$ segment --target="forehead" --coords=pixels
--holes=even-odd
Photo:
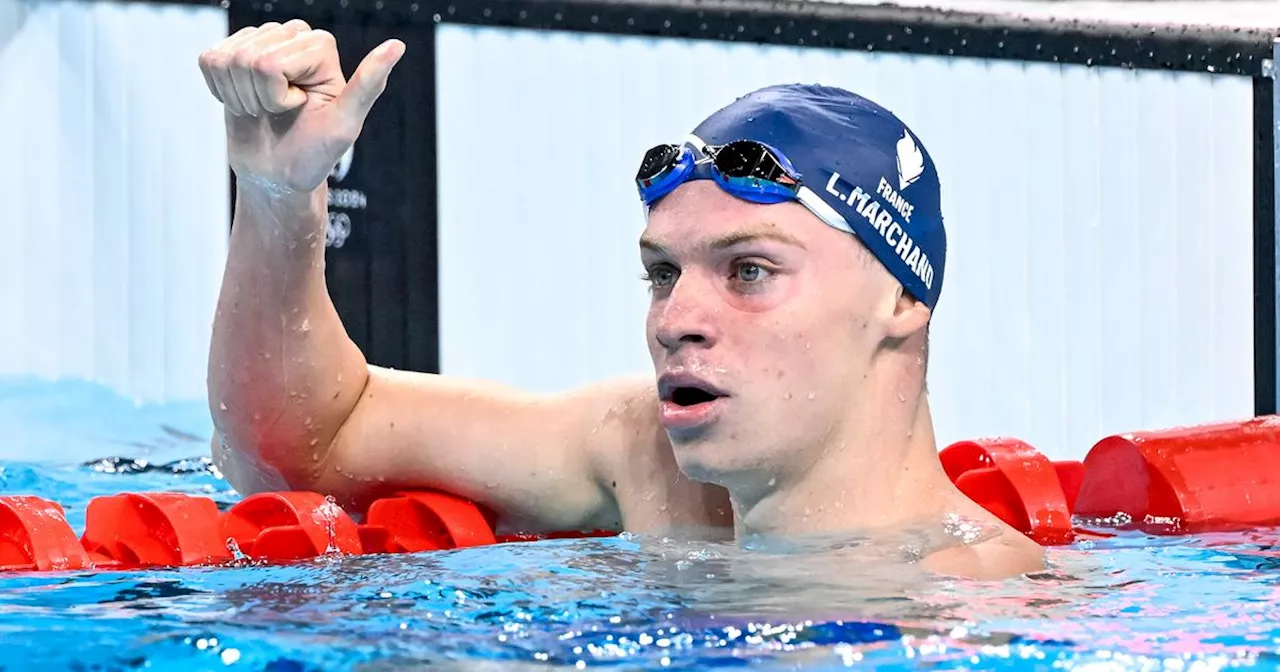
[[[665,197],[651,209],[642,241],[673,250],[697,248],[712,240],[723,240],[727,236],[756,233],[777,233],[793,238],[807,249],[814,250],[828,245],[853,242],[851,237],[824,224],[803,206],[793,202],[765,205],[750,203],[729,195],[709,180],[699,180],[685,183]]]

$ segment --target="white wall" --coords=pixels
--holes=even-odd
[[[820,82],[859,91],[895,111],[919,134],[940,167],[950,244],[945,283],[934,326],[930,384],[940,443],[990,434],[1016,434],[1054,457],[1081,456],[1104,434],[1252,415],[1251,88],[1247,78],[811,49],[445,26],[438,28],[441,352],[443,372],[489,378],[537,390],[565,389],[608,375],[650,370],[642,335],[647,296],[640,281],[636,240],[643,225],[631,179],[645,148],[683,136],[704,116],[751,89],[778,82]],[[550,163],[559,171],[551,184],[532,179]]]
[[[203,398],[209,331],[226,250],[229,216],[228,179],[220,108],[209,94],[196,64],[199,52],[227,35],[226,11],[220,8],[101,2],[0,0],[0,187],[3,223],[0,227],[0,375],[95,381],[135,400],[153,402]]]

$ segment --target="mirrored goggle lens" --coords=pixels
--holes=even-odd
[[[788,169],[771,149],[759,142],[745,140],[732,142],[715,150],[714,159],[717,169],[725,176],[731,178],[748,178],[771,182],[791,187],[799,186],[796,176]]]
[[[659,145],[651,149],[644,156],[636,176],[636,180],[641,183],[657,178],[665,171],[674,166],[680,156],[681,148],[675,144]]]

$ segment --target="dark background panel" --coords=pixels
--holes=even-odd
[[[392,17],[360,12],[334,11],[334,6],[300,3],[292,9],[267,4],[233,4],[230,8],[230,33],[250,25],[300,18],[335,35],[344,72],[349,78],[364,57],[387,38],[402,39],[408,48],[353,147],[351,162],[344,175],[332,174],[329,179],[331,224],[325,271],[329,293],[348,333],[373,365],[438,372],[438,330],[436,326],[436,249],[434,101],[434,24],[409,25]]]
[[[1267,78],[1255,78],[1253,87],[1254,103],[1254,223],[1253,231],[1254,317],[1254,366],[1255,412],[1258,416],[1277,413],[1277,288],[1276,229],[1275,176],[1274,81]]]

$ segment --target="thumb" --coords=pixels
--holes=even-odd
[[[357,125],[362,125],[373,105],[385,89],[390,73],[405,52],[406,48],[405,44],[399,40],[391,39],[381,44],[363,59],[336,102],[340,114],[347,122]]]

